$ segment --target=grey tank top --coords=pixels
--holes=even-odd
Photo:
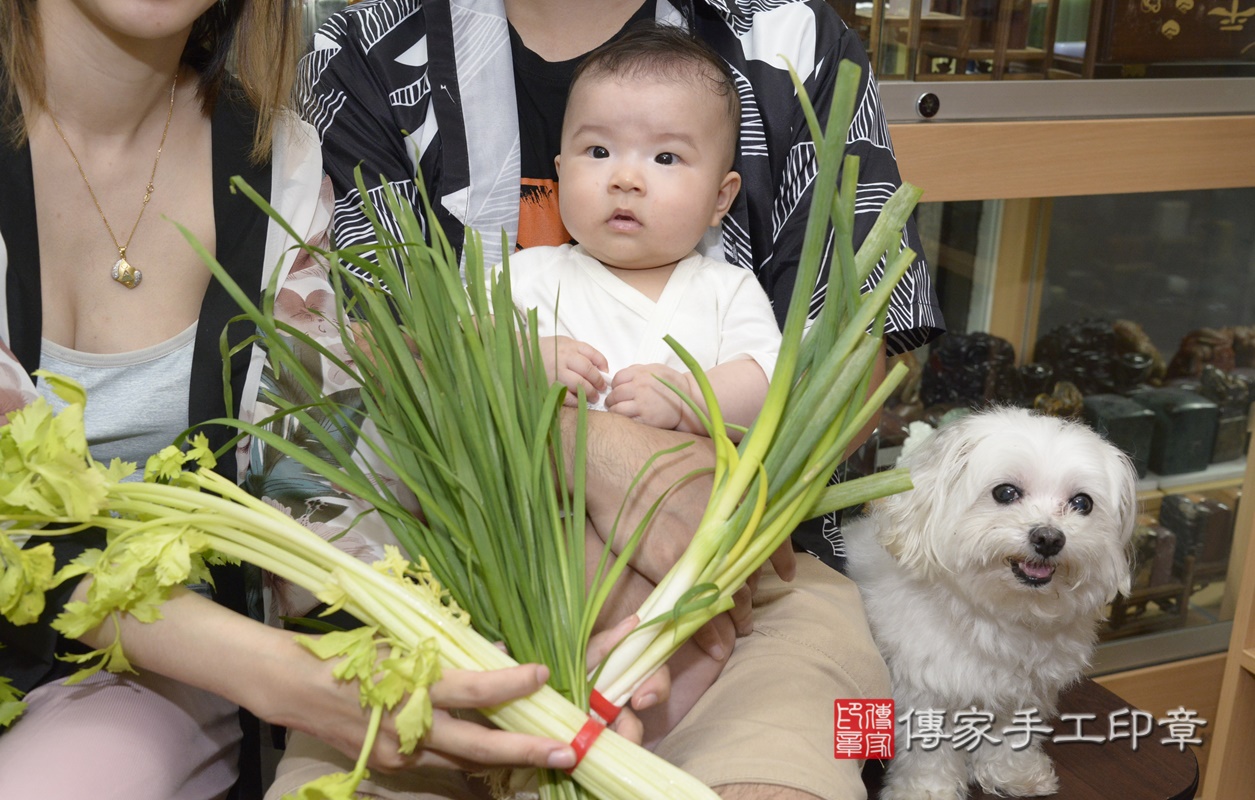
[[[116,457],[137,464],[139,478],[149,457],[170,444],[188,425],[189,386],[196,328],[194,324],[165,342],[131,352],[102,354],[86,353],[70,349],[44,339],[42,345],[40,369],[72,378],[86,388],[85,426],[92,457],[106,464]],[[42,379],[36,384],[38,390],[58,413],[66,405]]]

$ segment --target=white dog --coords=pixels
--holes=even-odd
[[[1135,475],[1128,457],[1085,426],[1016,408],[973,413],[937,431],[898,462],[909,468],[915,489],[881,501],[846,531],[849,571],[862,593],[874,637],[890,669],[897,718],[895,756],[890,763],[880,799],[963,799],[973,778],[987,792],[1019,796],[1050,794],[1059,789],[1054,769],[1041,747],[1042,729],[1053,721],[1060,690],[1080,677],[1092,653],[1105,605],[1130,586],[1129,550],[1136,508]],[[955,713],[992,714],[988,739],[958,741]],[[931,710],[945,713],[940,742],[919,737]]]

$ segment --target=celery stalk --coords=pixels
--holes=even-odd
[[[404,652],[415,651],[434,638],[442,666],[466,670],[497,670],[517,664],[442,603],[438,590],[359,561],[300,525],[289,516],[250,495],[208,469],[208,454],[201,449],[197,470],[164,474],[171,482],[123,482],[114,476],[131,470],[112,469],[85,459],[85,443],[75,457],[65,458],[53,448],[56,459],[5,459],[0,489],[61,478],[68,487],[80,476],[109,476],[98,484],[104,490],[84,504],[84,491],[75,492],[75,505],[36,503],[11,489],[0,500],[13,526],[0,532],[5,541],[23,534],[55,535],[77,531],[84,523],[109,531],[109,545],[103,553],[91,551],[36,589],[40,591],[88,572],[96,577],[85,604],[69,606],[54,625],[66,635],[79,635],[121,612],[152,619],[170,588],[202,570],[205,556],[250,562],[322,596],[337,595],[347,610],[364,623],[386,632]],[[713,798],[715,794],[692,777],[606,730],[574,771],[574,778],[595,797],[617,800],[642,797]],[[547,686],[531,696],[485,710],[487,718],[506,728],[570,742],[588,719],[588,714]],[[54,435],[50,409],[42,399],[10,416],[10,424],[0,429],[0,451],[10,452],[16,436],[27,442],[76,432],[62,425]],[[150,591],[131,592],[132,584],[119,588],[116,576],[133,574],[162,576]],[[6,560],[0,573],[0,608],[11,608],[8,578],[17,574]],[[152,551],[150,545],[162,537],[187,547],[176,552]],[[64,531],[27,527],[35,522],[82,523]],[[115,649],[105,648],[87,674],[121,655]],[[82,440],[81,409],[71,407],[69,415],[78,419],[77,437]],[[375,726],[384,705],[372,703]],[[175,447],[165,460],[186,458]],[[159,479],[150,462],[149,479]],[[110,665],[126,668],[124,659]]]

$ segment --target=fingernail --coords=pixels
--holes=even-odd
[[[655,693],[650,693],[639,699],[633,706],[638,710],[643,710],[654,706],[658,701],[658,697]]]
[[[714,659],[718,661],[724,660],[726,654],[724,647],[720,644],[713,644],[708,650],[708,654]]]
[[[553,751],[549,754],[546,767],[553,769],[569,769],[574,767],[576,763],[576,754],[572,748],[567,747]]]
[[[549,670],[546,665],[536,665],[535,672],[537,682],[541,684],[546,683],[550,675]]]

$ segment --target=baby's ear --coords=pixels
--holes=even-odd
[[[560,154],[555,156],[554,161],[555,169],[558,174],[559,179],[560,175],[561,168],[560,164],[561,158]]]
[[[710,224],[711,227],[717,226],[729,210],[739,191],[741,184],[741,176],[735,171],[729,171],[722,181],[718,190],[715,207]]]

